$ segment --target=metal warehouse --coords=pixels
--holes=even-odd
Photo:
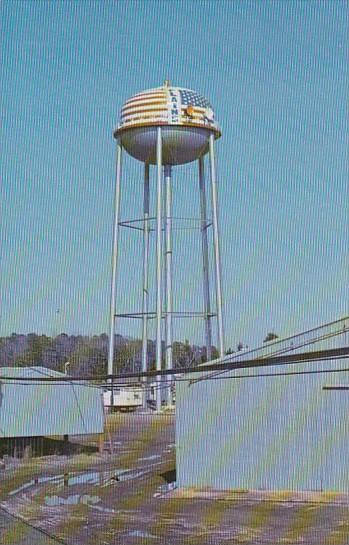
[[[40,366],[19,368],[7,367],[0,368],[0,438],[16,438],[52,436],[62,436],[92,434],[102,434],[104,429],[104,410],[101,390],[94,386],[81,383],[77,381],[71,382],[60,381],[56,382],[26,381],[27,378],[60,377],[66,377],[63,374]],[[16,378],[21,380],[11,380],[10,377]]]
[[[186,380],[178,382],[176,393],[176,412],[177,481],[179,487],[226,489],[307,490],[328,490],[349,492],[349,372],[332,372],[332,370],[349,367],[345,360],[329,360],[253,369],[241,369],[224,373],[224,379],[197,380],[207,375],[192,375]]]

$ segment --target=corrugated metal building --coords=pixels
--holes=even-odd
[[[349,491],[349,390],[322,389],[326,386],[349,385],[349,372],[280,376],[270,377],[267,373],[282,373],[347,368],[349,364],[344,360],[248,369],[225,373],[224,377],[238,375],[245,378],[200,381],[191,384],[187,381],[176,383],[176,415],[177,481],[179,487],[211,487],[217,489],[322,490]],[[195,381],[200,377],[194,374],[189,377]],[[256,374],[265,376],[250,377]]]
[[[46,376],[61,377],[65,375],[43,367],[38,366],[21,368],[5,367],[0,368],[0,438],[32,437],[62,435],[103,434],[104,427],[104,413],[101,389],[85,383],[55,382],[33,382],[24,380],[29,377],[33,378]],[[24,379],[19,381],[6,380],[2,377],[18,377]]]

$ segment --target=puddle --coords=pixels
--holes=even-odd
[[[120,482],[131,480],[142,476],[147,473],[147,471],[127,468],[119,468],[114,470],[72,473],[60,474],[60,475],[40,477],[31,480],[17,488],[9,492],[10,497],[14,496],[23,492],[27,492],[31,488],[40,487],[38,486],[48,484],[55,485],[59,489],[63,489],[74,486],[83,485],[87,485],[99,487],[104,487],[116,485]]]
[[[135,530],[130,532],[126,535],[129,537],[133,537],[148,538],[159,539],[159,537],[144,531],[139,530]]]
[[[101,501],[100,496],[92,496],[85,494],[82,495],[76,494],[74,495],[70,495],[66,498],[55,495],[49,496],[45,496],[45,505],[50,506],[73,505],[82,504],[89,505],[93,505]]]
[[[138,461],[146,461],[153,460],[157,459],[161,457],[161,455],[150,455],[150,456],[139,458],[138,457]]]
[[[57,485],[61,479],[63,483],[64,481],[64,475],[57,475],[59,476],[39,477],[28,482],[22,485],[16,489],[12,491],[9,492],[8,495],[11,496],[16,494],[33,486],[50,482],[54,482],[57,481]]]
[[[103,513],[118,513],[114,509],[100,506],[101,505],[95,505],[90,504],[90,507],[93,509]]]
[[[159,487],[157,492],[153,494],[153,497],[161,497],[165,494],[177,488],[177,486],[176,481],[174,481],[167,484],[163,485],[162,485]]]

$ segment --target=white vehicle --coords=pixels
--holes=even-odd
[[[117,411],[131,412],[135,411],[138,407],[142,407],[143,403],[143,392],[142,388],[138,387],[128,387],[120,387],[114,388],[113,393],[113,397],[111,390],[104,391],[103,398],[104,406],[112,412]]]
[[[161,392],[161,405],[166,405],[167,401],[167,390],[165,386],[160,385],[156,382],[154,382],[149,384],[147,395],[147,406],[153,409],[157,408],[156,407],[156,394],[159,388]],[[173,383],[171,387],[171,395],[172,405],[175,405],[175,398],[176,400],[175,391],[175,384]],[[175,378],[181,376],[179,375],[175,375]]]

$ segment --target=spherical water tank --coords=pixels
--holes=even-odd
[[[219,127],[216,123],[212,107],[206,98],[192,90],[170,86],[167,81],[163,86],[141,92],[128,99],[121,110],[120,123],[114,133],[115,138],[119,139],[122,145],[129,154],[138,160],[151,164],[156,164],[157,127],[162,127],[162,164],[167,165],[177,165],[194,161],[207,152],[210,134],[214,134],[215,138],[219,138],[221,134]]]

